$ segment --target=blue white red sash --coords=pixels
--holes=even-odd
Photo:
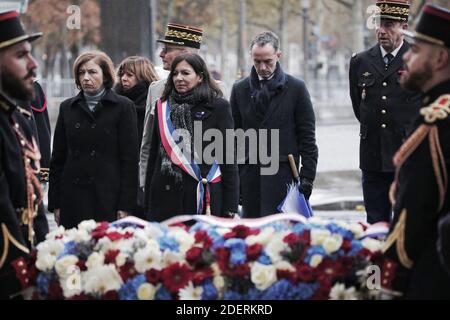
[[[179,136],[173,126],[170,116],[170,106],[168,101],[162,102],[160,98],[157,103],[159,129],[162,143],[165,150],[172,162],[197,181],[198,181],[197,190],[197,214],[202,214],[204,207],[204,200],[205,198],[206,210],[206,214],[210,214],[210,195],[208,185],[210,183],[216,183],[221,181],[221,174],[220,167],[215,160],[206,178],[202,178],[200,168],[193,158],[191,162],[183,153],[182,150],[187,150],[185,147],[184,139],[179,139]]]

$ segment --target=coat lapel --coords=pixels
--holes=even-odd
[[[281,102],[282,102],[284,97],[287,92],[287,87],[285,86],[282,91],[273,97],[271,101],[268,109],[265,116],[263,121],[261,122],[264,123],[268,121],[268,120],[274,112],[279,106]]]
[[[371,61],[370,62],[375,69],[383,76],[384,76],[386,72],[385,68],[385,64],[382,58],[381,54],[381,50],[379,46],[380,45],[373,46],[370,50]]]
[[[410,45],[405,41],[402,47],[397,54],[394,59],[391,63],[385,75],[385,78],[389,77],[392,73],[396,72],[404,66],[403,57],[403,56],[408,49],[409,49]]]

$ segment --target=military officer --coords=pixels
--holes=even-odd
[[[19,278],[24,285],[28,280],[26,276],[27,271],[24,267],[24,261],[17,260],[29,253],[28,243],[33,243],[33,221],[36,214],[36,208],[42,197],[42,191],[39,181],[35,175],[38,171],[40,155],[36,140],[33,135],[27,117],[32,115],[18,106],[18,101],[28,101],[33,99],[34,93],[33,83],[36,73],[37,64],[31,53],[31,42],[39,38],[41,34],[26,34],[20,22],[18,12],[9,11],[0,14],[0,299],[8,299],[20,290]]]
[[[394,163],[396,167],[396,178],[391,191],[392,199],[394,203],[394,216],[389,236],[384,247],[385,259],[382,274],[382,285],[388,289],[401,292],[406,299],[450,299],[450,275],[446,273],[438,257],[437,243],[439,218],[450,210],[450,196],[448,180],[450,169],[450,10],[429,4],[424,7],[420,20],[414,32],[403,31],[413,42],[410,49],[404,56],[406,67],[401,79],[401,86],[408,90],[418,90],[423,93],[420,115],[415,123],[415,130],[394,157]]]
[[[405,41],[401,31],[408,29],[409,1],[376,1],[380,12],[376,34],[378,43],[368,50],[358,54],[354,54],[350,62],[350,92],[354,113],[360,124],[360,168],[362,172],[362,182],[364,201],[367,213],[367,219],[370,224],[382,221],[390,222],[392,213],[392,207],[389,200],[389,189],[394,179],[394,169],[392,158],[407,136],[409,128],[418,113],[419,101],[417,97],[401,89],[399,83],[401,74],[404,70],[402,56],[409,48],[409,44]]]

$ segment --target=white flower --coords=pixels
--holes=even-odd
[[[68,276],[73,272],[71,271],[70,271],[69,267],[74,266],[79,260],[77,256],[71,255],[67,255],[56,261],[55,265],[55,269],[59,277],[63,278]]]
[[[86,242],[91,240],[91,237],[87,230],[83,229],[78,230],[76,229],[71,229],[66,232],[66,236],[70,239],[78,243],[82,242]]]
[[[58,228],[50,232],[46,235],[46,239],[49,240],[53,240],[56,238],[54,237],[59,237],[64,236],[65,230],[66,229],[62,226],[59,226]]]
[[[177,227],[176,228],[172,228],[167,234],[168,237],[172,237],[176,240],[179,245],[179,250],[182,255],[185,255],[186,251],[188,251],[195,243],[195,239],[194,235],[190,234],[185,230],[183,228]]]
[[[185,287],[179,290],[179,299],[182,300],[201,300],[203,291],[202,287],[194,287],[193,283],[189,281],[189,284]]]
[[[62,240],[47,240],[47,241],[40,243],[37,247],[38,252],[37,256],[36,267],[41,271],[50,271],[54,267],[57,258],[64,249],[64,244]]]
[[[152,286],[154,285],[148,283],[144,283],[138,288],[137,292],[137,296],[139,300],[153,300],[155,296],[156,290],[155,286]]]
[[[93,269],[95,268],[103,265],[105,257],[103,253],[95,252],[93,252],[88,258],[86,262],[86,265],[88,269]]]
[[[313,228],[311,231],[310,236],[311,234],[311,245],[315,246],[316,245],[322,245],[326,238],[330,237],[331,233],[329,230],[325,229]]]
[[[225,286],[225,278],[224,280],[223,276],[218,275],[213,278],[213,284],[218,291],[221,291]]]
[[[149,223],[144,229],[144,231],[146,235],[149,239],[156,239],[164,235],[164,233],[159,224],[155,223]]]
[[[168,266],[177,262],[183,263],[185,262],[184,258],[181,254],[167,250],[165,252],[164,250],[162,261],[163,259],[163,266]]]
[[[341,247],[343,242],[343,238],[341,235],[337,234],[333,234],[325,239],[322,245],[328,255],[329,254],[336,252]]]
[[[290,263],[287,261],[283,260],[275,263],[274,265],[277,270],[286,270],[292,272],[296,272],[296,268]]]
[[[78,224],[78,230],[84,230],[88,232],[90,232],[96,228],[97,226],[97,225],[96,221],[92,220],[85,220]]]
[[[361,241],[362,246],[372,252],[376,252],[382,250],[383,245],[381,241],[374,239],[370,238],[366,238]]]
[[[309,224],[324,225],[326,225],[330,222],[325,219],[315,216],[314,216],[308,219],[308,221]]]
[[[310,262],[310,266],[314,268],[316,268],[322,261],[323,260],[323,256],[319,254],[314,254],[311,258]]]
[[[135,268],[139,273],[143,273],[151,269],[162,270],[161,262],[162,256],[160,250],[155,250],[155,248],[150,247],[146,247],[138,250],[135,254],[133,258],[135,262]]]
[[[349,225],[347,229],[351,231],[354,235],[355,240],[356,239],[360,239],[364,232],[364,229],[362,225],[357,223],[353,223]]]
[[[211,269],[213,270],[213,274],[216,276],[221,275],[222,273],[219,266],[217,262],[213,262],[211,265]]]
[[[108,264],[110,265],[100,265],[86,271],[82,273],[82,280],[84,291],[88,294],[103,294],[109,291],[116,291],[120,289],[123,284],[122,280],[114,265]]]
[[[251,280],[259,290],[265,290],[277,281],[276,272],[276,268],[272,265],[265,265],[255,262],[251,268]]]
[[[64,297],[69,298],[73,297],[73,296],[81,294],[82,291],[82,287],[81,274],[80,270],[77,266],[73,265],[67,269],[67,274],[64,276],[60,278],[60,285],[63,291]]]
[[[270,258],[273,264],[284,259],[281,255],[281,252],[286,251],[290,248],[289,247],[283,240],[286,235],[290,233],[290,231],[285,231],[283,232],[274,234],[271,238],[265,249],[265,250],[267,254]]]
[[[276,230],[272,227],[267,227],[262,230],[258,235],[254,235],[248,236],[245,240],[246,244],[249,246],[256,244],[262,244],[260,245],[265,246],[268,244]]]
[[[116,260],[116,264],[119,268],[123,266],[127,261],[127,255],[126,255],[121,252],[117,255]]]
[[[346,289],[345,285],[340,283],[336,283],[330,291],[330,292],[329,296],[331,300],[357,300],[357,294],[354,286],[348,289]]]

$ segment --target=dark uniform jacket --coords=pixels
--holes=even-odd
[[[133,212],[137,199],[138,146],[136,114],[133,102],[126,98],[118,95],[111,90],[107,90],[97,106],[95,112],[91,112],[86,103],[82,92],[74,97],[62,102],[55,130],[52,157],[50,167],[49,200],[49,210],[60,209],[61,224],[67,228],[76,227],[79,222],[88,219],[93,219],[97,221],[116,221],[118,210]]]
[[[277,208],[286,196],[287,192],[287,185],[293,181],[293,175],[288,162],[288,155],[292,154],[297,162],[301,156],[301,164],[300,177],[314,181],[316,173],[318,153],[315,137],[315,117],[309,94],[304,82],[287,74],[287,82],[282,88],[271,100],[264,117],[258,116],[252,107],[252,92],[249,77],[237,82],[233,87],[230,100],[236,129],[250,130],[268,129],[268,141],[270,141],[271,129],[279,129],[279,158],[273,161],[279,161],[279,171],[273,175],[261,175],[261,163],[259,158],[257,164],[250,164],[248,160],[249,154],[247,149],[245,156],[246,164],[239,164],[240,186],[244,216],[250,218],[273,214],[279,212]],[[267,149],[262,152],[268,155],[272,154],[270,142],[266,144]]]
[[[383,279],[383,285],[405,292],[405,298],[422,299],[450,299],[450,276],[445,271],[439,260],[437,250],[437,228],[439,218],[450,209],[450,194],[448,188],[448,177],[444,172],[450,173],[450,80],[435,87],[426,94],[424,107],[441,100],[441,107],[437,108],[445,117],[428,122],[424,121],[424,115],[419,118],[416,127],[424,123],[428,126],[437,127],[442,156],[438,156],[439,152],[432,152],[429,133],[405,162],[399,171],[394,210],[394,217],[391,227],[391,232],[387,240],[385,248],[385,255],[389,260],[385,264],[382,274],[388,276]],[[438,177],[442,177],[443,194],[440,198]],[[428,114],[437,113],[428,108],[422,110]],[[439,202],[442,197],[444,205],[439,209]],[[436,166],[433,165],[433,157],[436,162]],[[446,94],[446,100],[441,98]]]
[[[15,277],[15,272],[11,263],[18,258],[22,256],[26,256],[29,252],[27,245],[27,235],[22,232],[26,229],[21,226],[19,209],[27,207],[27,189],[26,185],[24,164],[22,156],[22,151],[16,134],[12,127],[15,122],[30,142],[33,133],[27,125],[28,120],[20,113],[16,107],[8,104],[0,97],[0,299],[6,299],[12,294],[20,291],[20,286]]]
[[[197,181],[182,170],[182,181],[178,182],[173,175],[161,172],[162,159],[160,150],[161,140],[159,125],[154,125],[151,140],[150,156],[148,163],[146,181],[146,210],[150,221],[163,221],[177,215],[197,213]],[[217,216],[224,216],[230,212],[235,213],[238,209],[238,171],[236,163],[222,163],[218,161],[222,176],[220,182],[208,184],[211,197],[211,214]],[[192,121],[202,121],[202,136],[208,129],[217,129],[224,138],[222,145],[226,146],[226,129],[233,129],[233,121],[229,104],[226,100],[218,98],[211,103],[196,105],[191,108]],[[205,163],[199,165],[202,177],[206,177],[212,165]],[[202,153],[210,143],[202,140]],[[155,124],[158,123],[159,112],[155,108]],[[226,148],[222,154],[226,157]]]
[[[350,92],[354,113],[360,124],[360,168],[363,170],[379,172],[394,172],[392,157],[407,137],[413,122],[418,115],[420,104],[418,96],[410,94],[402,90],[399,83],[404,64],[402,57],[409,48],[409,44],[405,42],[386,70],[379,44],[368,50],[353,56],[350,62]]]

